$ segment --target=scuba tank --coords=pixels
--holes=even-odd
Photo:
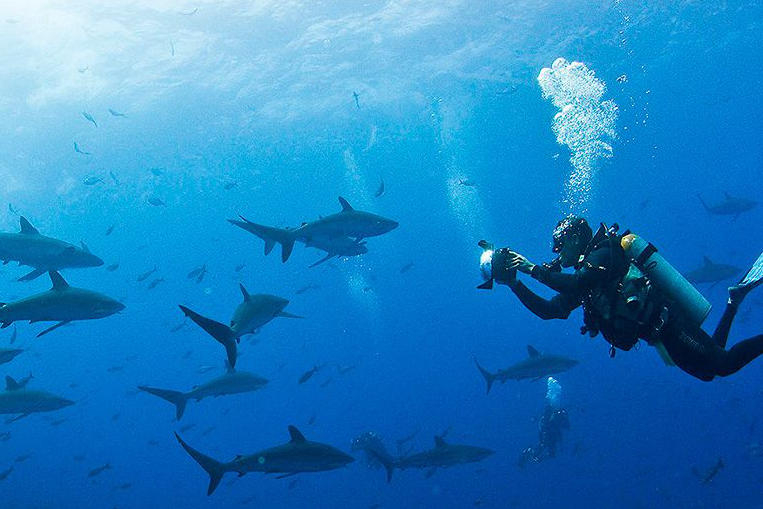
[[[672,302],[679,314],[685,319],[687,324],[699,327],[707,317],[711,309],[711,305],[704,296],[658,253],[656,248],[650,243],[635,234],[630,233],[623,236],[620,243],[624,251],[647,276],[656,289]]]

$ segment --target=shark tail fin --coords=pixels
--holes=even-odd
[[[293,250],[295,240],[290,238],[291,239],[285,239],[281,241],[282,249],[282,262],[286,262],[290,256]]]
[[[477,361],[475,356],[474,360],[475,364],[480,372],[484,378],[486,382],[487,386],[486,394],[489,394],[493,383],[495,380],[495,376],[483,368]]]
[[[138,386],[138,389],[158,397],[175,405],[176,407],[176,419],[179,420],[183,417],[188,399],[182,392],[156,388],[145,386]]]
[[[697,197],[698,197],[701,203],[705,209],[709,214],[710,210],[710,209],[704,200],[699,193],[697,193]]]
[[[176,438],[186,452],[207,472],[210,477],[210,480],[207,493],[208,496],[212,494],[219,485],[225,472],[225,465],[210,457],[205,455],[191,447],[176,433],[175,434]]]
[[[367,452],[379,461],[384,467],[386,471],[387,475],[387,482],[390,483],[392,478],[393,472],[395,467],[395,463],[389,455],[381,453],[373,448],[368,448]]]
[[[229,364],[233,367],[235,367],[237,352],[236,340],[233,337],[233,333],[230,328],[226,325],[211,319],[205,317],[180,304],[180,308],[183,313],[225,347]]]

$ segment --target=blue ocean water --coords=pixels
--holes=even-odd
[[[285,508],[650,507],[761,507],[761,359],[730,377],[705,383],[663,363],[649,346],[609,357],[605,340],[579,335],[580,311],[565,321],[542,321],[526,311],[506,287],[479,292],[478,240],[488,239],[539,262],[551,259],[551,229],[570,212],[639,232],[683,273],[702,265],[704,256],[745,269],[763,249],[763,207],[734,217],[708,215],[696,194],[713,204],[729,196],[760,200],[763,10],[760,2],[557,1],[553,2],[383,1],[373,2],[183,1],[39,2],[4,4],[0,20],[0,104],[4,136],[0,139],[1,231],[18,232],[20,214],[44,234],[88,247],[105,261],[105,267],[62,270],[69,284],[106,293],[128,306],[120,315],[69,325],[37,339],[47,324],[17,323],[17,342],[25,352],[0,368],[0,375],[21,378],[32,372],[31,386],[76,401],[72,407],[0,424],[0,508],[281,507]],[[192,322],[171,333],[184,320],[180,303],[226,324],[241,299],[239,282],[252,293],[269,293],[289,299],[287,310],[305,319],[276,319],[241,344],[238,367],[269,379],[265,390],[190,403],[179,423],[170,404],[137,390],[139,384],[185,391],[223,373],[224,349]],[[396,230],[366,240],[369,253],[308,268],[324,254],[299,244],[284,264],[278,247],[265,257],[262,240],[226,222],[240,215],[267,226],[293,227],[339,211],[338,195],[357,208],[399,221]],[[210,456],[225,460],[288,441],[287,425],[357,457],[347,468],[280,479],[260,474],[227,475],[214,495],[206,497],[207,475],[177,444],[173,431]],[[519,468],[516,459],[538,440],[538,419],[546,404],[545,381],[505,382],[487,394],[473,356],[492,370],[524,360],[527,346],[581,360],[579,367],[557,375],[571,427],[556,458]],[[411,434],[414,452],[433,447],[433,435],[496,451],[484,461],[435,471],[398,471],[389,485],[382,469],[367,468],[350,440],[373,430],[395,451],[395,441]],[[15,281],[30,269],[9,264],[0,271],[0,300],[10,302],[51,288],[47,275],[25,284]],[[729,344],[761,332],[762,293],[751,293],[735,323]],[[581,72],[550,94],[539,76],[560,58]],[[698,287],[714,306],[704,327],[711,332],[721,314],[731,280]],[[721,457],[727,465],[706,485],[701,479]],[[186,275],[204,264],[209,271],[199,283]],[[308,382],[297,383],[304,371],[326,364]],[[553,103],[566,93],[572,109]],[[136,278],[156,266],[156,273],[140,283]],[[527,284],[545,296],[552,294],[532,281]],[[8,349],[13,326],[0,337]],[[381,179],[386,192],[375,197]]]

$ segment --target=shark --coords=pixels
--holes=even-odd
[[[0,414],[11,415],[18,415],[9,422],[15,421],[34,413],[38,413],[55,411],[69,406],[74,404],[74,402],[51,393],[43,391],[26,389],[25,387],[16,382],[10,377],[6,377],[6,390],[0,393]]]
[[[13,261],[21,265],[33,267],[33,271],[20,278],[19,281],[27,281],[32,280],[49,271],[57,271],[69,268],[85,268],[102,266],[104,263],[102,259],[92,254],[85,244],[81,243],[80,247],[54,238],[42,235],[25,217],[20,216],[20,231],[16,233],[0,233],[0,260],[7,264]]]
[[[736,277],[744,271],[740,268],[726,264],[713,262],[709,257],[704,256],[703,261],[703,265],[686,273],[685,276],[689,282],[695,284],[712,283],[712,286],[722,281]]]
[[[182,312],[225,347],[229,366],[235,367],[237,355],[237,344],[242,336],[256,333],[261,328],[276,317],[295,318],[303,318],[284,311],[289,302],[287,299],[268,294],[250,294],[241,283],[239,287],[243,297],[243,301],[235,310],[229,326],[211,319],[207,318],[184,306],[179,306]]]
[[[10,362],[17,356],[25,351],[21,349],[10,349],[0,348],[0,365]]]
[[[524,360],[507,368],[500,370],[495,373],[491,373],[486,370],[474,359],[477,367],[487,383],[487,393],[489,393],[493,383],[496,381],[503,383],[509,380],[519,380],[530,379],[537,380],[546,376],[566,371],[578,365],[580,361],[562,355],[546,354],[541,353],[531,345],[527,345],[528,357]]]
[[[492,450],[480,447],[448,443],[440,436],[434,436],[435,447],[431,449],[402,458],[395,459],[375,448],[370,448],[366,451],[376,458],[385,468],[387,475],[387,481],[391,482],[392,476],[395,469],[402,470],[413,468],[424,468],[428,469],[445,468],[460,464],[472,463],[481,461],[493,454]]]
[[[282,248],[282,262],[286,262],[290,256],[296,240],[331,253],[330,249],[324,249],[318,245],[330,242],[352,242],[360,248],[362,239],[369,237],[380,236],[393,230],[399,226],[397,222],[372,213],[356,210],[342,197],[338,197],[341,207],[341,211],[311,222],[306,222],[297,228],[278,228],[257,224],[240,216],[240,220],[227,220],[232,224],[252,233],[265,241],[265,255],[269,254],[278,242]],[[352,239],[347,241],[342,239]]]
[[[327,471],[341,468],[353,462],[353,457],[330,445],[318,442],[307,440],[301,432],[294,426],[288,426],[290,441],[285,444],[269,448],[247,455],[239,455],[229,462],[223,463],[201,453],[190,446],[176,433],[175,437],[183,448],[208,474],[210,478],[207,495],[211,495],[219,485],[224,474],[228,472],[235,472],[240,476],[255,472],[282,474],[278,478],[286,477],[302,473]]]
[[[706,211],[710,214],[715,215],[729,215],[734,216],[734,220],[740,215],[751,210],[757,206],[758,202],[753,200],[737,197],[733,197],[725,192],[723,201],[711,206],[706,203],[699,194],[697,195]]]
[[[120,312],[125,309],[125,305],[118,301],[98,292],[69,286],[65,279],[57,272],[51,270],[50,275],[52,286],[50,290],[6,304],[0,302],[0,328],[6,328],[16,321],[23,321],[27,320],[31,323],[49,321],[59,322],[39,333],[37,337],[44,335],[62,326],[74,321],[97,319],[104,318]]]
[[[182,392],[145,386],[138,386],[138,389],[170,402],[176,406],[176,420],[180,420],[183,416],[189,399],[198,402],[207,397],[217,397],[252,392],[264,388],[269,380],[254,374],[229,368],[226,373],[192,389],[187,392]]]
[[[329,237],[314,237],[305,243],[306,247],[311,247],[327,252],[324,257],[310,265],[309,268],[315,267],[333,258],[357,256],[368,253],[368,249],[364,241],[357,241],[347,237],[327,238]]]

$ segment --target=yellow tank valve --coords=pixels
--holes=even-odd
[[[621,242],[621,246],[626,252],[629,251],[633,243],[637,238],[638,237],[634,234],[629,234],[622,237]]]

